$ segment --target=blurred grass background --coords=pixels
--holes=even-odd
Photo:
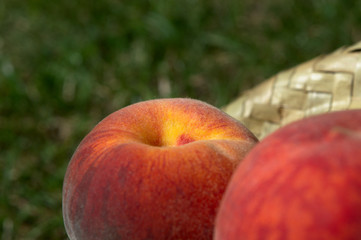
[[[304,1],[275,0],[271,1],[231,0],[220,1],[192,0],[175,1],[171,0],[141,1],[100,0],[96,1],[0,0],[0,202],[0,239],[66,239],[61,210],[62,181],[69,159],[80,141],[95,124],[110,113],[126,105],[143,100],[164,97],[190,97],[199,99],[220,107],[228,103],[246,89],[282,70],[361,39],[361,2],[332,0]]]

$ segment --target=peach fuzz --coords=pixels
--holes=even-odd
[[[300,240],[304,239],[331,240],[335,239],[342,240],[361,239],[361,110],[345,110],[316,116],[292,123],[278,130],[261,141],[257,146],[253,148],[239,166],[232,177],[225,193],[216,219],[215,240],[268,239]]]
[[[82,141],[76,150],[68,166],[63,185],[63,214],[65,226],[70,239],[134,239],[212,239],[215,216],[221,199],[231,175],[245,155],[258,141],[243,125],[213,106],[197,100],[177,98],[152,100],[133,104],[111,114],[99,123]]]

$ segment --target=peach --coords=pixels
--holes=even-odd
[[[262,140],[257,146],[253,148],[239,166],[232,177],[222,200],[216,220],[215,235],[215,240],[224,240],[286,239],[290,240],[313,239],[317,240],[348,239],[361,239],[361,110],[348,110],[316,116],[295,122],[280,129]]]
[[[111,114],[99,123],[82,141],[73,155],[66,172],[63,188],[63,216],[66,230],[70,239],[100,239],[104,240],[113,239],[198,239],[211,239],[213,234],[215,215],[229,179],[238,164],[258,140],[240,123],[216,108],[198,100],[177,98],[146,101],[131,105]]]

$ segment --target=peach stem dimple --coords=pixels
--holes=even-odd
[[[176,143],[177,146],[183,145],[191,142],[196,141],[193,138],[186,134],[183,134],[179,136]]]

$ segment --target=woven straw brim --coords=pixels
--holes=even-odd
[[[288,70],[279,73],[250,90],[246,91],[239,97],[223,108],[225,112],[239,120],[255,134],[260,140],[280,127],[294,121],[310,116],[332,111],[361,108],[361,42],[350,47],[343,47],[330,54],[318,57]]]

